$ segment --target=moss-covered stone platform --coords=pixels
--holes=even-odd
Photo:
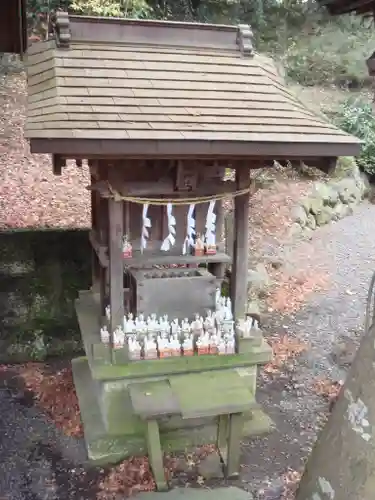
[[[80,406],[89,458],[93,462],[101,464],[114,463],[131,455],[141,455],[147,453],[145,437],[145,423],[134,414],[128,391],[129,384],[141,381],[170,379],[176,376],[189,373],[211,373],[216,370],[235,371],[254,395],[255,393],[257,364],[264,363],[270,359],[270,347],[263,341],[256,345],[248,344],[241,354],[230,356],[205,356],[112,364],[106,358],[105,352],[101,353],[92,346],[99,346],[99,317],[97,300],[91,292],[82,292],[76,303],[76,309],[87,356],[73,360],[73,374]],[[161,441],[165,451],[181,451],[201,444],[214,443],[216,438],[217,423],[215,418],[183,418],[179,416],[172,416],[161,419],[160,423]],[[256,406],[254,398],[254,408],[246,414],[244,435],[258,435],[269,430],[272,421]]]
[[[136,496],[136,500],[253,500],[253,494],[236,487],[221,487],[213,489],[205,488],[176,488],[168,492],[159,493],[157,492],[151,492],[141,493]]]

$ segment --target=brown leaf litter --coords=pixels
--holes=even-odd
[[[105,477],[99,484],[100,491],[97,496],[97,500],[115,500],[120,495],[129,496],[136,493],[155,490],[155,482],[150,467],[149,462],[147,457],[138,457],[125,460],[118,465],[112,468]]]
[[[265,365],[263,369],[266,374],[279,374],[285,368],[289,361],[294,359],[307,350],[308,346],[307,344],[285,334],[281,336],[273,336],[268,338],[267,341],[272,348],[272,361]]]
[[[273,170],[274,180],[271,186],[266,189],[258,189],[250,199],[249,230],[250,234],[249,239],[251,249],[256,250],[262,248],[265,240],[277,245],[279,243],[289,239],[290,227],[293,221],[292,214],[292,210],[300,199],[304,198],[310,192],[312,185],[312,181],[304,179],[297,179],[293,176],[293,172],[288,171],[287,175]]]
[[[83,430],[81,421],[77,395],[75,390],[71,368],[67,367],[55,372],[52,371],[49,366],[41,363],[30,363],[16,367],[16,368],[27,389],[33,393],[37,404],[45,413],[66,435],[71,436],[79,437],[83,435]]]
[[[101,490],[98,496],[98,500],[113,500],[117,498],[119,494],[126,496],[146,491],[153,491],[156,487],[154,479],[151,471],[149,462],[147,457],[133,457],[123,461],[118,465],[111,468],[99,485]],[[185,454],[183,458],[187,465],[193,470],[197,464],[209,455],[216,452],[216,447],[213,445],[205,445],[196,448],[193,452]],[[170,481],[175,474],[180,459],[172,455],[166,455],[164,459],[164,470],[167,481]],[[195,480],[196,484],[203,486],[205,483],[204,478],[197,476]]]
[[[321,291],[327,288],[329,284],[329,278],[327,274],[321,271],[313,269],[302,270],[293,275],[281,272],[276,273],[276,283],[270,295],[267,300],[267,304],[270,312],[275,311],[288,314],[297,312],[307,300],[310,295],[317,291]]]
[[[326,378],[319,378],[314,381],[312,386],[312,390],[317,394],[321,396],[329,402],[331,410],[338,398],[343,385],[340,381],[333,381]]]
[[[31,154],[28,142],[24,137],[24,129],[26,117],[27,84],[23,74],[6,76],[4,84],[0,88],[0,129],[2,133],[0,137],[0,229],[49,228],[87,228],[91,225],[90,214],[90,198],[86,187],[89,183],[89,173],[87,167],[77,168],[71,163],[64,169],[61,176],[55,176],[52,171],[51,159],[49,155],[43,155]]]
[[[285,485],[285,489],[281,500],[294,500],[297,489],[302,477],[302,472],[293,470],[288,470],[286,474],[284,474],[283,479]]]

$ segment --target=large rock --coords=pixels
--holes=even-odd
[[[204,479],[208,480],[216,478],[223,478],[224,476],[223,472],[223,468],[220,457],[218,453],[211,453],[201,461],[198,465],[198,474],[204,478]]]
[[[312,198],[321,199],[324,205],[334,206],[338,200],[338,192],[331,185],[319,182],[315,184],[312,193]]]
[[[303,198],[300,203],[301,207],[305,210],[306,215],[308,215],[310,212],[310,202],[309,198]]]
[[[327,206],[323,206],[316,215],[315,217],[317,226],[321,226],[326,224],[330,222],[332,220],[333,216],[333,209],[332,208]]]
[[[247,303],[246,314],[251,317],[255,319],[260,323],[261,319],[261,315],[260,306],[258,300],[254,299],[252,299]]]
[[[303,240],[308,240],[308,241],[312,239],[313,235],[313,230],[307,227],[303,230],[303,232],[302,236]]]
[[[307,217],[306,227],[312,230],[316,229],[316,220],[313,214],[309,214]]]
[[[315,215],[320,211],[323,206],[323,199],[321,198],[315,197],[311,197],[308,199],[309,207],[309,213],[311,213]]]
[[[297,206],[293,208],[292,214],[293,222],[297,223],[302,227],[306,226],[307,218],[307,214],[305,208],[302,206]]]
[[[356,181],[356,184],[361,193],[362,197],[362,199],[368,197],[371,187],[369,181],[367,177],[364,173],[360,173],[359,168],[354,177]]]
[[[334,184],[334,186],[342,203],[349,204],[347,203],[358,202],[362,199],[362,194],[361,190],[357,185],[356,179],[352,178],[346,178],[338,181]]]
[[[347,205],[347,215],[352,215],[354,211],[355,207],[356,209],[357,204],[356,202],[352,202]]]
[[[266,268],[263,263],[258,263],[255,268],[248,271],[248,291],[251,296],[262,294],[266,292],[271,283],[271,281]]]
[[[356,163],[356,161],[354,157],[350,157],[344,156],[346,157],[339,157],[337,160],[336,167],[334,171],[334,174],[336,178],[338,178],[351,177],[358,167]]]
[[[335,206],[333,210],[333,218],[334,220],[338,220],[343,218],[348,215],[350,211],[349,210],[348,205],[343,204],[340,200]]]
[[[297,223],[293,223],[290,228],[289,231],[289,235],[290,237],[294,237],[300,235],[301,235],[303,228]]]

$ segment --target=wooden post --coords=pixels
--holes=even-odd
[[[224,212],[223,201],[221,200],[216,202],[216,234],[218,251],[221,252],[225,252],[225,247],[223,239],[224,233]]]
[[[100,290],[100,266],[96,251],[92,247],[92,287],[93,293],[98,293]],[[91,225],[94,232],[97,233],[98,231],[98,192],[91,190]],[[91,185],[95,182],[94,176],[91,176]]]
[[[233,258],[231,280],[231,294],[234,318],[239,319],[244,317],[246,312],[247,296],[248,264],[249,255],[248,238],[249,202],[249,194],[247,193],[241,196],[237,196],[234,201],[234,233]],[[236,169],[236,179],[237,189],[243,189],[249,186],[250,173],[248,168],[243,166]]]
[[[110,338],[111,344],[113,347],[113,334],[115,329],[120,326],[123,327],[124,309],[123,270],[122,243],[123,233],[123,202],[109,199],[108,203],[109,213],[109,275],[109,292],[111,313],[110,328]]]
[[[224,233],[223,205],[223,201],[216,201],[216,239],[217,251],[221,253],[225,253],[225,247],[223,239]],[[220,287],[225,276],[226,264],[218,262],[219,263],[211,263],[207,265],[208,269],[217,279],[217,285]]]
[[[99,199],[98,230],[98,241],[105,244],[108,248],[109,234],[109,218],[108,199],[104,199],[100,197]],[[108,276],[109,272],[108,268],[100,266],[100,300],[101,316],[104,316],[108,298]]]
[[[95,223],[93,220],[93,225],[94,233],[99,243],[108,247],[108,243],[109,237],[108,233],[109,229],[108,199],[102,198],[100,194],[96,192],[96,204]],[[107,304],[108,296],[108,269],[100,265],[100,260],[96,254],[98,267],[98,280],[99,282],[98,291],[100,295],[100,314],[102,318],[105,314],[105,308]],[[108,167],[106,163],[92,160],[90,162],[90,169],[92,177],[92,181],[96,182],[101,180],[105,181],[108,177]]]

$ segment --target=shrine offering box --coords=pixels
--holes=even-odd
[[[204,317],[208,309],[213,310],[215,306],[216,280],[215,276],[203,268],[173,268],[171,269],[132,269],[128,271],[130,276],[133,310],[138,314],[142,313],[148,315],[154,313],[159,316],[167,315],[171,318],[181,319],[194,317],[196,313]]]

